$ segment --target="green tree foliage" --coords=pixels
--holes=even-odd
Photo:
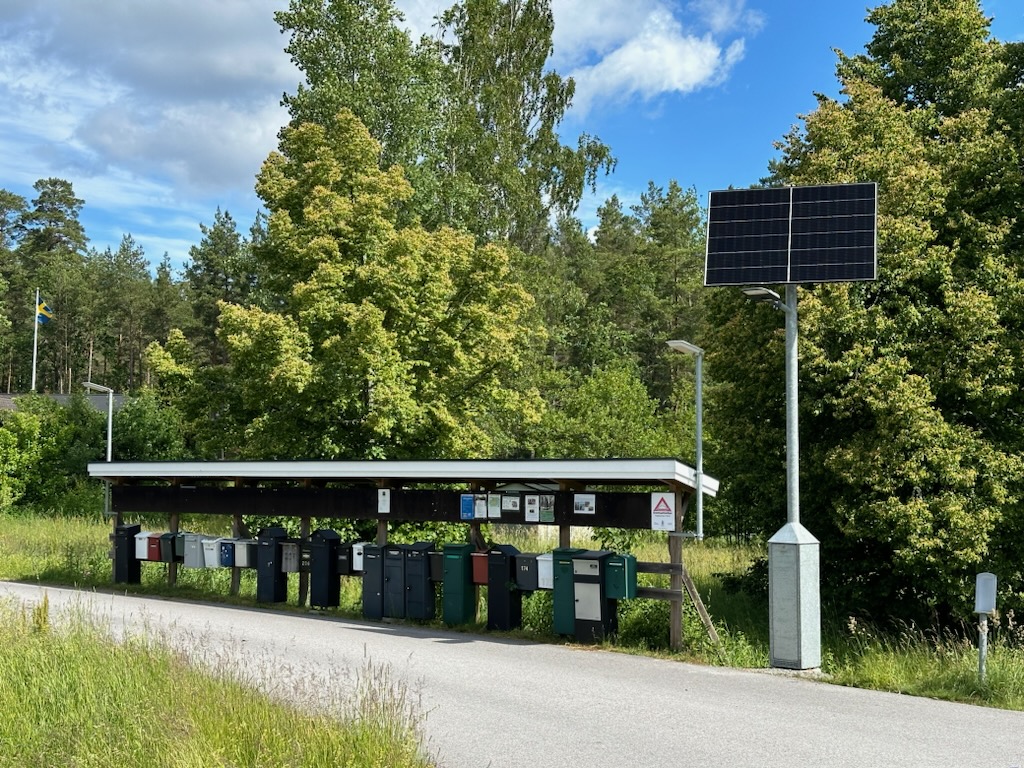
[[[470,0],[452,7],[438,19],[438,42],[424,39],[415,45],[398,25],[400,17],[390,0],[356,3],[351,0],[295,0],[275,17],[290,40],[287,50],[307,78],[296,94],[284,96],[294,125],[312,121],[328,129],[339,107],[351,110],[381,144],[381,168],[401,164],[415,192],[401,201],[400,210],[419,218],[429,230],[444,224],[468,230],[484,241],[509,241],[528,252],[538,251],[546,241],[552,216],[574,211],[587,184],[593,186],[597,174],[614,166],[609,149],[596,139],[582,134],[574,147],[563,145],[556,131],[571,103],[574,84],[545,68],[550,55],[553,26],[548,0]]]
[[[879,182],[879,280],[873,283],[824,285],[800,292],[801,492],[805,523],[822,541],[825,584],[844,604],[914,616],[930,611],[967,613],[976,571],[999,570],[1008,590],[1022,593],[1020,560],[1009,555],[1020,535],[1021,367],[1021,253],[1009,239],[1020,204],[1020,143],[996,116],[1008,99],[1000,89],[1000,48],[988,39],[988,23],[976,2],[931,3],[920,0],[896,0],[868,16],[878,28],[865,56],[839,59],[844,100],[819,99],[819,107],[780,144],[781,157],[772,167],[771,183],[804,184],[871,180]],[[782,319],[761,307],[745,306],[723,291],[714,297],[709,324],[716,338],[710,363],[718,380],[715,413],[728,504],[757,511],[754,517],[767,533],[784,521]]]
[[[230,213],[217,209],[212,227],[200,223],[203,238],[199,245],[190,248],[190,261],[185,268],[185,275],[194,322],[191,336],[206,361],[215,364],[226,363],[226,353],[216,334],[220,301],[243,305],[249,305],[256,287],[255,270],[250,242],[242,238]]]
[[[445,227],[431,233],[416,225],[399,227],[396,207],[412,193],[399,168],[379,169],[380,146],[351,113],[341,112],[329,130],[314,123],[283,130],[279,151],[269,157],[258,177],[257,190],[270,212],[266,238],[256,249],[260,285],[277,299],[275,306],[249,307],[223,303],[220,334],[229,352],[228,378],[240,401],[239,421],[246,453],[262,457],[490,456],[500,445],[505,421],[529,419],[536,406],[532,395],[505,386],[537,330],[524,323],[531,299],[510,274],[508,252],[494,245],[478,246],[470,236]]]

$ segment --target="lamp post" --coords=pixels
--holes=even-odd
[[[785,312],[786,467],[787,505],[787,523],[768,541],[769,575],[770,661],[773,667],[807,669],[819,667],[821,659],[819,541],[800,524],[799,493],[798,389],[798,338],[797,285],[787,283],[785,302],[776,292],[761,286],[743,288],[742,292],[749,299],[766,303]]]
[[[107,430],[106,453],[106,462],[112,462],[112,424],[113,402],[113,389],[87,381],[82,384],[88,390],[103,393],[107,395]],[[104,500],[105,512],[105,516],[110,517],[110,479],[104,481],[105,485],[105,496]]]
[[[666,343],[673,350],[688,354],[695,355],[696,399],[695,405],[696,415],[696,525],[695,539],[700,540],[704,539],[703,528],[703,485],[702,478],[703,474],[702,451],[702,373],[704,350],[700,347],[685,340],[671,340]]]

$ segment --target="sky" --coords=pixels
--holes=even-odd
[[[272,17],[288,0],[2,0],[0,14],[0,188],[33,200],[35,181],[53,177],[68,180],[85,204],[80,217],[93,249],[116,248],[129,233],[154,266],[167,254],[176,270],[182,267],[218,208],[230,213],[245,234],[260,208],[253,181],[288,115],[280,105],[282,93],[294,92],[302,77],[283,50],[287,41]],[[834,48],[851,55],[862,51],[874,31],[864,18],[877,3],[864,0],[551,0],[555,21],[553,68],[576,81],[575,103],[562,125],[563,141],[573,145],[580,132],[596,136],[611,147],[618,165],[582,203],[578,215],[588,228],[596,224],[596,208],[614,194],[629,207],[651,183],[664,188],[672,179],[705,199],[709,190],[756,185],[777,153],[773,146],[816,105],[815,92],[838,98]],[[1017,0],[982,0],[995,39],[1024,41],[1024,4]],[[413,34],[430,33],[433,17],[449,4],[443,0],[396,0]]]

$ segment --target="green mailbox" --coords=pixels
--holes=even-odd
[[[573,556],[586,550],[567,546],[553,549],[552,563],[553,577],[553,630],[556,634],[575,635],[575,596],[573,566]]]
[[[443,548],[443,568],[442,581],[443,585],[442,606],[443,622],[449,625],[470,624],[476,620],[476,589],[472,577],[471,553],[476,549],[470,544],[445,544]]]
[[[610,599],[631,599],[636,597],[637,589],[637,561],[635,556],[628,554],[618,554],[610,556],[605,564],[605,596]]]

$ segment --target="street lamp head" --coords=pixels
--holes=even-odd
[[[699,356],[703,355],[704,351],[701,347],[684,340],[670,340],[666,342],[669,347],[676,351]]]
[[[86,389],[106,394],[112,394],[113,390],[107,387],[87,381],[88,382],[83,382],[83,385]]]
[[[743,294],[749,299],[768,303],[777,304],[781,302],[781,298],[779,294],[763,286],[749,286],[741,289]]]

